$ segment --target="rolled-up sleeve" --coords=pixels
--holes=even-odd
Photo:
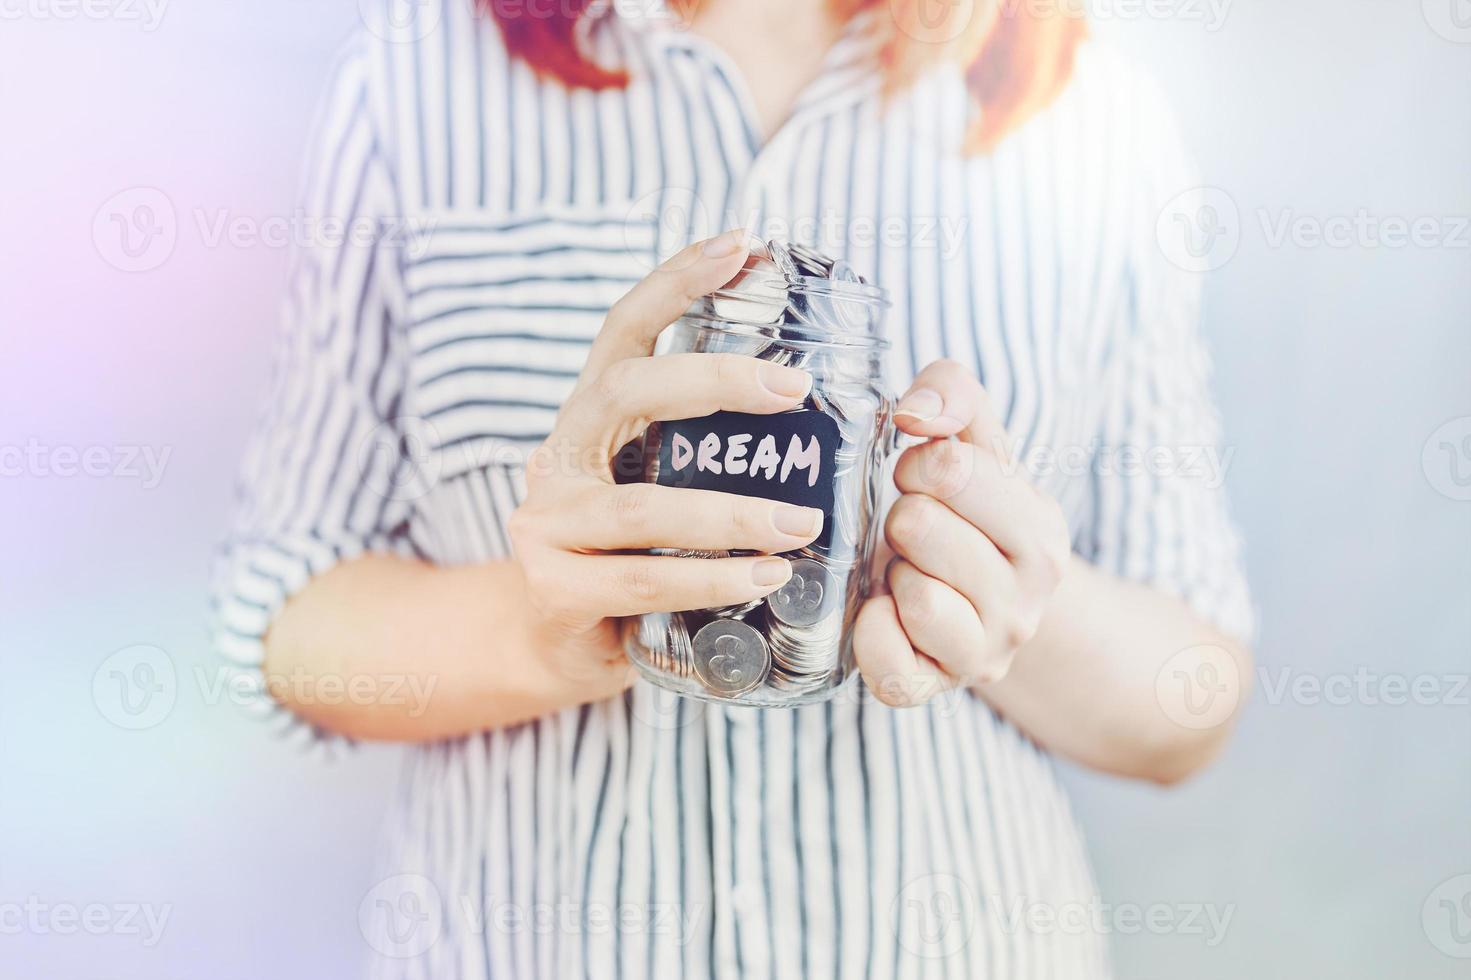
[[[1097,565],[1124,578],[1149,585],[1185,600],[1196,612],[1232,636],[1250,640],[1254,631],[1254,618],[1243,566],[1241,545],[1226,496],[1225,479],[1235,458],[1235,447],[1222,445],[1220,417],[1211,393],[1211,362],[1199,331],[1201,273],[1188,271],[1167,255],[1157,230],[1161,215],[1195,214],[1207,200],[1163,97],[1151,83],[1139,85],[1132,136],[1136,199],[1128,210],[1134,221],[1103,385],[1104,399],[1092,473],[1093,520],[1076,535],[1077,551]]]
[[[317,117],[299,207],[293,217],[295,236],[281,333],[269,396],[249,446],[238,485],[234,522],[217,561],[213,599],[215,644],[232,674],[232,687],[260,712],[278,718],[284,732],[305,732],[270,696],[261,671],[266,633],[286,601],[337,563],[371,551],[406,551],[407,502],[395,491],[405,462],[397,420],[404,384],[404,359],[398,330],[403,304],[397,194],[374,117],[367,56],[356,48],[345,51]]]

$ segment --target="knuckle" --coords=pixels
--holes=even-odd
[[[755,508],[762,505],[757,504],[755,499],[732,494],[726,502],[726,519],[732,541],[754,541],[764,536],[760,534],[761,526],[755,516]]]
[[[944,603],[940,588],[930,580],[917,578],[906,586],[900,603],[903,619],[907,627],[921,633],[928,631],[940,621],[944,613]]]
[[[1008,620],[1004,625],[1002,631],[1002,639],[1005,647],[1008,651],[1017,649],[1023,646],[1034,638],[1040,625],[1040,619],[1037,615],[1027,612],[1019,612]]]
[[[603,408],[611,407],[621,403],[629,386],[633,369],[631,361],[620,361],[609,365],[594,378],[589,388],[599,406]]]
[[[538,524],[529,507],[524,504],[511,512],[507,520],[507,533],[515,550],[519,552],[532,542],[537,535],[537,528]]]
[[[991,684],[1002,680],[1009,674],[1014,661],[1014,656],[1009,653],[989,658],[981,665],[975,676],[976,682],[982,684]]]
[[[652,569],[643,563],[637,563],[617,573],[615,587],[620,593],[640,602],[650,602],[657,598],[660,591],[658,581]]]
[[[973,376],[969,369],[953,358],[943,358],[933,362],[932,367],[935,373],[943,377],[961,380],[973,380]]]
[[[610,517],[616,524],[628,528],[641,528],[647,523],[653,508],[656,485],[636,483],[623,485],[613,489],[607,495],[607,505],[611,512]]]
[[[922,475],[925,484],[932,488],[933,495],[940,499],[948,499],[959,494],[970,484],[974,471],[974,461],[962,445],[951,441],[935,442],[922,458],[925,469]]]
[[[744,384],[749,378],[749,368],[742,358],[737,355],[726,353],[705,356],[709,362],[710,380],[715,387],[722,391]]]
[[[888,519],[888,535],[893,542],[902,548],[916,548],[922,545],[928,536],[935,517],[930,505],[923,496],[915,494],[905,494],[892,506]]]
[[[915,685],[905,683],[903,678],[884,675],[870,678],[869,685],[876,698],[888,708],[907,708],[915,705]]]

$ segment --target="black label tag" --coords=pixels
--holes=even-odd
[[[835,420],[822,412],[803,409],[774,415],[721,412],[707,417],[662,423],[657,483],[664,486],[694,488],[767,498],[822,510],[827,518],[823,536],[829,531],[833,511],[835,457],[842,438]]]

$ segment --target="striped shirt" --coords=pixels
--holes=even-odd
[[[376,550],[448,564],[507,559],[506,519],[522,498],[524,457],[548,433],[609,306],[660,259],[688,242],[738,224],[840,256],[893,293],[887,383],[900,391],[926,362],[949,356],[974,369],[1027,459],[1053,458],[1034,478],[1064,505],[1078,554],[1108,571],[1182,597],[1207,619],[1244,636],[1251,620],[1235,536],[1219,486],[1199,474],[1119,465],[1127,450],[1208,450],[1218,439],[1206,358],[1195,330],[1196,283],[1168,262],[1154,239],[1159,206],[1194,183],[1158,91],[1114,54],[1087,46],[1067,92],[991,154],[965,157],[959,147],[975,113],[959,69],[941,66],[886,102],[879,91],[873,25],[861,14],[778,132],[763,143],[740,75],[717,47],[656,17],[610,10],[584,21],[583,41],[602,63],[631,72],[626,90],[570,91],[508,57],[496,28],[472,15],[467,0],[431,0],[410,23],[378,21],[348,48],[320,114],[304,191],[306,211],[374,232],[303,250],[293,263],[276,384],[245,464],[237,526],[225,547],[217,593],[218,646],[258,687],[263,634],[286,600],[336,563]],[[1106,942],[1085,914],[1098,897],[1079,832],[1046,755],[972,693],[950,694],[923,708],[892,711],[862,692],[794,710],[731,708],[678,699],[641,682],[623,696],[510,727],[411,750],[381,859],[385,893],[362,910],[375,975],[387,977],[1106,977]],[[261,694],[262,711],[299,726]]]

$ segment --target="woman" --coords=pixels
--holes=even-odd
[[[1104,771],[1170,783],[1198,769],[1219,750],[1227,725],[1192,724],[1159,700],[1172,656],[1208,648],[1244,677],[1249,616],[1234,537],[1221,494],[1196,474],[1114,464],[1213,445],[1216,434],[1188,275],[1171,267],[1154,241],[1158,207],[1192,185],[1158,94],[1063,16],[949,6],[937,21],[924,3],[709,0],[681,13],[653,5],[421,5],[411,19],[377,18],[345,58],[321,118],[305,197],[309,212],[378,230],[298,257],[279,381],[247,465],[240,529],[230,542],[220,600],[221,646],[261,688],[320,735],[415,742],[377,886],[359,911],[379,974],[424,976],[1106,976],[1105,939],[1085,915],[1095,894],[1081,840],[1048,762],[1052,752]],[[657,332],[742,265],[748,232],[802,241],[839,256],[892,291],[890,384],[903,395],[898,422],[914,443],[897,464],[881,586],[862,608],[853,644],[868,690],[797,711],[733,709],[676,699],[633,681],[619,644],[619,616],[741,602],[771,592],[791,574],[781,558],[641,558],[650,545],[787,552],[818,532],[814,513],[752,499],[614,484],[606,461],[651,418],[792,408],[809,384],[802,372],[738,358],[650,359]],[[1042,451],[1068,466],[1024,467]]]

